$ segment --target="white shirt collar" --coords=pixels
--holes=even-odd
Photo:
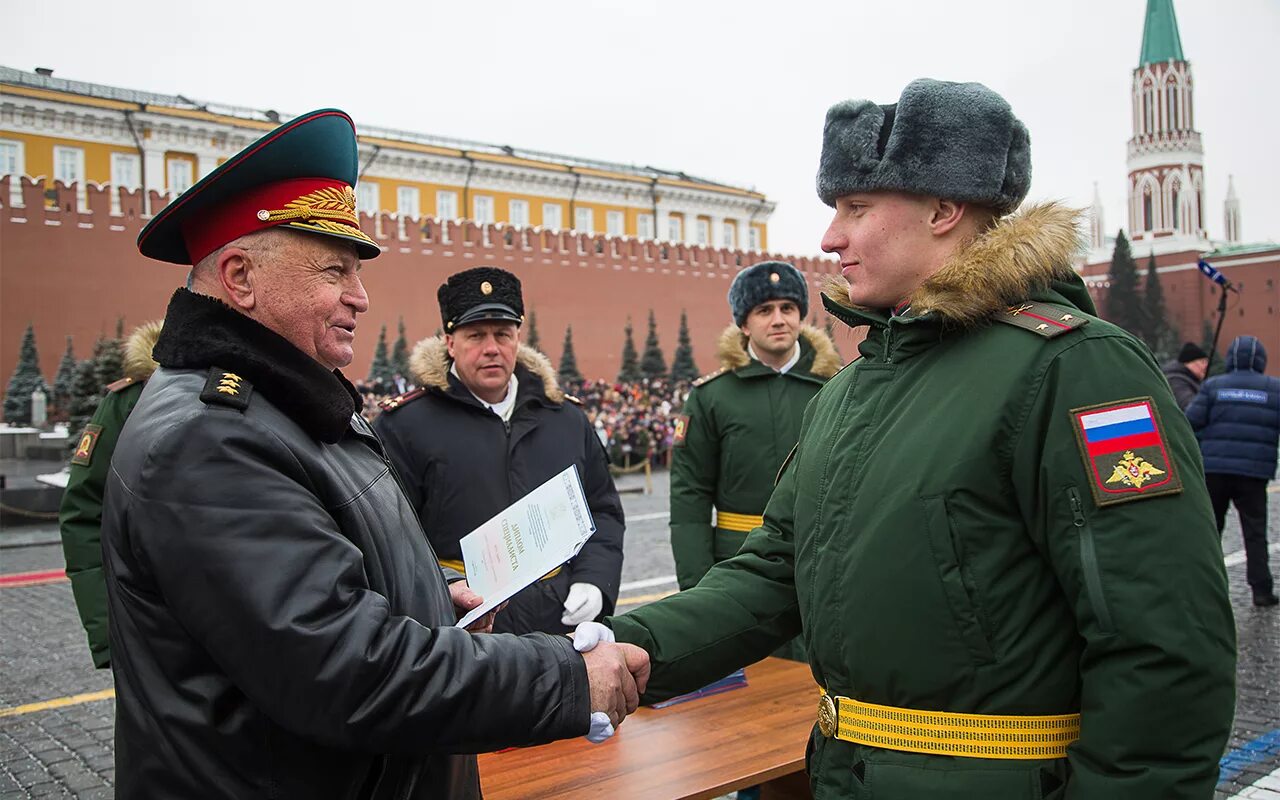
[[[801,356],[801,347],[798,339],[794,346],[793,353],[789,360],[780,368],[775,370],[780,374],[785,374],[792,369],[799,360]],[[748,343],[747,348],[748,353],[753,360],[761,361],[754,351],[750,343]]]
[[[490,403],[481,398],[468,388],[469,392],[482,404],[505,422],[509,422],[513,412],[518,389],[518,378],[513,371],[509,381],[507,391],[503,399],[497,403]],[[450,373],[461,380],[454,363],[450,368]]]

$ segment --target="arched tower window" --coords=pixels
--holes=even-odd
[[[1150,185],[1143,186],[1142,197],[1143,231],[1148,232],[1153,231],[1153,199]]]
[[[1154,132],[1153,118],[1154,114],[1154,99],[1151,85],[1148,83],[1143,86],[1142,95],[1143,133],[1149,135]]]
[[[1170,195],[1170,227],[1176,230],[1182,227],[1179,201],[1180,189],[1180,182],[1175,179],[1172,183]]]
[[[1176,84],[1171,80],[1166,86],[1166,112],[1168,121],[1167,126],[1167,130],[1173,131],[1182,129],[1178,122],[1178,89]]]

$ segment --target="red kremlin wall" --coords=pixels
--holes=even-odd
[[[398,317],[403,316],[410,342],[432,335],[441,325],[435,291],[449,274],[479,265],[493,265],[513,271],[523,281],[526,312],[534,311],[543,349],[558,362],[566,327],[571,324],[579,369],[588,377],[614,378],[618,371],[627,315],[632,318],[637,349],[643,349],[649,309],[655,313],[661,346],[669,363],[675,347],[681,310],[687,311],[696,364],[705,372],[716,368],[713,343],[731,319],[725,298],[732,278],[743,266],[773,258],[790,261],[806,274],[811,284],[811,314],[826,322],[818,294],[824,277],[837,272],[836,261],[744,252],[468,223],[440,223],[429,218],[402,220],[383,214],[362,217],[362,226],[385,250],[361,272],[372,306],[359,320],[355,362],[345,371],[353,378],[366,376],[381,325],[387,325],[389,346],[395,340]],[[147,219],[142,213],[140,192],[119,191],[119,212],[112,213],[110,187],[88,186],[86,210],[77,210],[76,189],[58,183],[46,193],[44,183],[22,179],[22,205],[12,204],[8,177],[0,179],[0,376],[7,378],[15,367],[24,328],[33,322],[43,375],[52,383],[69,334],[73,337],[76,358],[87,358],[98,335],[113,333],[117,317],[124,316],[126,331],[145,321],[162,317],[170,295],[187,278],[184,268],[148,260],[138,254],[134,241]],[[836,342],[847,356],[854,352],[852,333],[843,331]],[[153,208],[166,201],[152,193]]]

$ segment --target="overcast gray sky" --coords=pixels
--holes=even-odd
[[[1005,96],[1031,132],[1034,167],[1031,198],[1056,198],[1087,207],[1098,183],[1111,233],[1125,222],[1125,144],[1131,134],[1130,79],[1139,55],[1145,0],[842,2],[512,2],[232,2],[58,0],[5,4],[6,34],[0,63],[22,69],[53,67],[55,76],[295,113],[326,105],[344,108],[359,122],[677,170],[760,189],[779,204],[770,226],[770,250],[798,255],[815,255],[829,216],[813,189],[824,112],[834,101],[857,96],[893,103],[904,85],[917,76],[982,81]],[[1229,173],[1235,175],[1246,241],[1280,240],[1280,164],[1276,144],[1280,118],[1273,58],[1280,35],[1280,4],[1274,0],[1175,0],[1183,46],[1196,82],[1196,123],[1205,143],[1206,222],[1213,237],[1223,235],[1222,207]]]

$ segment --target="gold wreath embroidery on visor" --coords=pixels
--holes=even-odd
[[[257,212],[257,217],[261,222],[302,221],[336,221],[344,224],[349,228],[359,228],[356,212],[355,194],[350,186],[344,186],[340,188],[324,188],[305,195],[287,204],[284,210],[270,210],[264,209]]]

